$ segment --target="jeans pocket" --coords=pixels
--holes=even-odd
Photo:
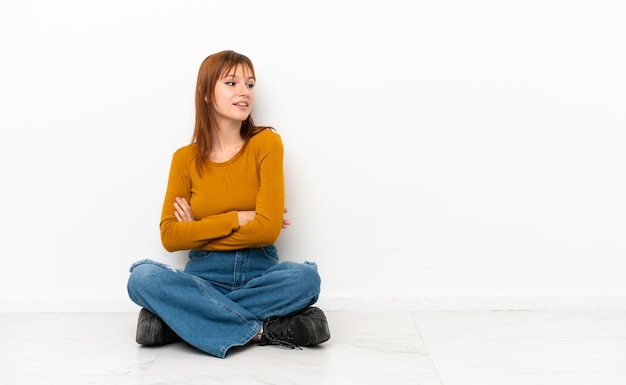
[[[261,253],[267,258],[275,262],[278,262],[279,256],[278,258],[277,248],[273,245],[269,245],[260,248]]]
[[[190,250],[188,257],[189,257],[189,260],[198,261],[205,260],[209,258],[211,256],[212,252],[199,250]]]

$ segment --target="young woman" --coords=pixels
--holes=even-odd
[[[315,263],[279,262],[275,242],[280,232],[290,224],[284,217],[283,145],[280,137],[273,128],[255,126],[251,116],[255,98],[254,88],[256,80],[253,64],[246,56],[233,51],[222,51],[207,57],[200,66],[196,90],[196,121],[192,143],[177,150],[173,155],[160,223],[162,243],[168,251],[189,250],[189,259],[183,270],[177,270],[156,261],[142,260],[133,264],[127,290],[132,301],[142,307],[139,316],[136,339],[141,345],[161,345],[181,339],[201,350],[217,357],[224,358],[232,347],[256,343],[262,345],[309,346],[328,341],[330,335],[326,317],[319,308],[311,306],[317,301],[320,290],[320,280]]]

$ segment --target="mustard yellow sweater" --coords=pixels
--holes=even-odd
[[[171,251],[195,249],[210,251],[219,251],[261,247],[274,243],[280,234],[284,212],[283,144],[280,136],[274,131],[266,129],[251,138],[233,158],[223,163],[209,162],[200,177],[196,165],[197,144],[191,144],[178,149],[173,155],[167,188],[162,211],[160,226],[162,243],[166,250]],[[190,203],[195,222],[178,222],[175,216],[174,202],[176,197],[184,197]],[[255,218],[247,224],[239,227],[237,213],[241,210],[255,210],[256,214]]]

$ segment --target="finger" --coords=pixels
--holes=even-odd
[[[187,205],[186,201],[182,198],[176,197],[175,200],[175,205],[178,205],[179,208],[184,209],[185,205],[186,207]]]
[[[185,198],[176,197],[174,205],[179,214],[180,214],[183,221],[195,221],[195,219],[190,205]]]
[[[185,198],[181,198],[181,202],[182,202],[181,206],[191,219],[193,217],[190,204],[189,204]]]
[[[189,212],[177,202],[174,203],[175,210],[175,214],[179,220],[180,221],[188,221],[191,216]]]

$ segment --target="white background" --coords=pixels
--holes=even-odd
[[[280,256],[286,260],[318,262],[324,299],[403,298],[423,308],[515,308],[568,305],[619,306],[626,304],[626,90],[626,3],[617,0],[457,1],[182,1],[144,0],[68,1],[0,0],[0,257],[0,310],[119,310],[135,308],[126,295],[127,270],[133,261],[147,257],[182,267],[186,253],[167,253],[160,244],[158,224],[172,152],[190,141],[193,128],[193,93],[199,64],[209,54],[228,48],[244,53],[254,61],[258,78],[255,122],[274,126],[284,139],[288,216],[294,224],[279,238]]]

